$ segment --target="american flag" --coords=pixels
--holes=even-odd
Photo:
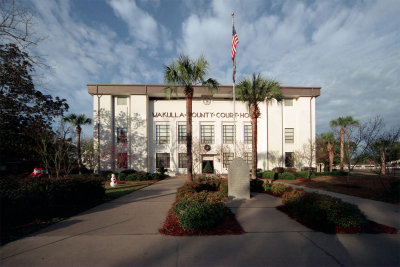
[[[236,47],[239,42],[238,37],[234,26],[233,24],[232,40],[232,58],[233,62],[235,60],[236,48]]]

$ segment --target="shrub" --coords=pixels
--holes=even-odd
[[[272,184],[270,183],[264,183],[263,185],[264,191],[268,192],[272,192],[271,191]]]
[[[283,173],[284,172],[284,168],[280,167],[276,167],[271,170],[275,173]]]
[[[293,167],[288,167],[284,169],[284,172],[294,174],[292,175],[296,175],[297,169]]]
[[[299,178],[308,178],[308,172],[306,171],[300,171],[296,173],[296,177]],[[314,178],[315,177],[315,173],[311,173],[311,174],[310,178]]]
[[[285,172],[283,173],[279,173],[278,175],[278,179],[295,179],[295,176],[291,173]]]
[[[159,167],[158,169],[157,167],[157,172],[161,174],[163,175],[161,176],[168,176],[166,174],[168,171],[169,170],[163,167]]]
[[[275,194],[282,194],[286,192],[292,191],[292,188],[290,186],[286,186],[282,184],[277,183],[273,183],[275,184],[272,184],[271,188],[271,192]]]
[[[262,174],[262,178],[274,178],[275,173],[272,171],[264,171]]]
[[[66,217],[90,207],[103,201],[105,194],[105,189],[103,185],[103,180],[99,178],[87,177],[84,178],[79,177],[75,178],[52,179],[46,178],[32,178],[24,180],[0,181],[0,200],[2,205],[1,212],[2,231],[10,225],[17,225],[29,222],[38,219],[47,219],[57,217]]]
[[[205,230],[209,229],[217,224],[225,218],[228,213],[227,208],[223,204],[219,203],[214,203],[191,201],[183,203],[181,209],[176,209],[180,212],[179,219],[179,223],[181,227],[190,230]]]
[[[227,181],[221,181],[219,187],[220,191],[226,196],[228,195],[228,185]]]
[[[121,171],[121,175],[123,173],[127,175],[132,174],[138,173],[137,172],[137,171],[133,169],[128,169]]]
[[[263,171],[261,170],[263,169],[258,168],[256,174],[257,178],[262,178]]]
[[[317,176],[346,176],[348,173],[344,171],[334,171],[332,172],[318,172],[314,174]]]
[[[344,228],[349,228],[360,227],[367,222],[365,215],[354,205],[333,197],[312,193],[308,193],[300,190],[296,190],[289,193],[285,193],[283,197],[283,202],[284,204],[292,214],[298,217],[308,225],[311,227],[319,227],[323,225],[328,229],[337,226]]]
[[[250,182],[250,191],[253,192],[262,192],[264,191],[263,186],[263,182],[264,184],[263,180],[257,179],[252,179]]]

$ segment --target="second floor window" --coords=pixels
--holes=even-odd
[[[223,125],[223,143],[226,144],[233,144],[234,142],[235,134],[234,125]]]
[[[185,144],[187,139],[186,134],[186,125],[178,125],[178,143],[181,144]]]
[[[247,144],[251,144],[252,142],[252,125],[244,125],[244,143]]]
[[[213,144],[214,142],[214,126],[212,125],[201,125],[201,143],[204,144]]]
[[[169,125],[156,125],[156,143],[159,144],[169,144],[170,138],[170,129]]]
[[[285,143],[294,143],[294,128],[285,128]]]

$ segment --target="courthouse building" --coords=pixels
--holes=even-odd
[[[101,170],[119,171],[125,169],[132,169],[150,172],[155,172],[157,167],[166,167],[173,173],[186,173],[186,104],[182,88],[178,88],[178,93],[167,99],[164,91],[165,85],[127,85],[105,84],[88,84],[88,92],[93,96],[94,116],[94,139],[96,150],[99,151],[97,158]],[[193,146],[193,167],[195,173],[201,173],[208,161],[216,173],[227,173],[227,168],[235,156],[244,158],[251,167],[251,152],[252,132],[251,119],[249,115],[248,104],[236,99],[235,112],[236,122],[234,122],[232,86],[220,86],[217,92],[210,93],[207,87],[195,86],[194,91],[192,116]],[[258,168],[269,170],[275,167],[290,167],[300,162],[295,163],[293,152],[303,150],[304,145],[315,139],[315,100],[320,94],[321,87],[284,87],[280,88],[285,100],[281,102],[273,101],[259,104],[261,115],[258,120]]]

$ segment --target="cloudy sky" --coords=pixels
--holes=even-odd
[[[232,30],[231,12],[235,11],[235,26],[239,39],[237,50],[237,80],[254,72],[279,81],[284,85],[299,86],[322,86],[321,96],[317,98],[316,105],[317,132],[329,131],[329,121],[338,117],[350,115],[362,121],[379,115],[383,117],[388,127],[399,126],[400,78],[400,0],[363,1],[331,0],[302,1],[268,0],[252,1],[156,0],[27,0],[22,3],[36,16],[36,31],[47,37],[35,49],[34,53],[45,55],[45,62],[53,68],[44,74],[42,81],[43,90],[67,99],[72,113],[83,113],[92,118],[92,98],[87,92],[87,84],[97,83],[138,84],[154,84],[163,83],[163,67],[183,52],[194,59],[203,54],[210,64],[210,76],[218,79],[221,84],[232,84],[231,40]]]

